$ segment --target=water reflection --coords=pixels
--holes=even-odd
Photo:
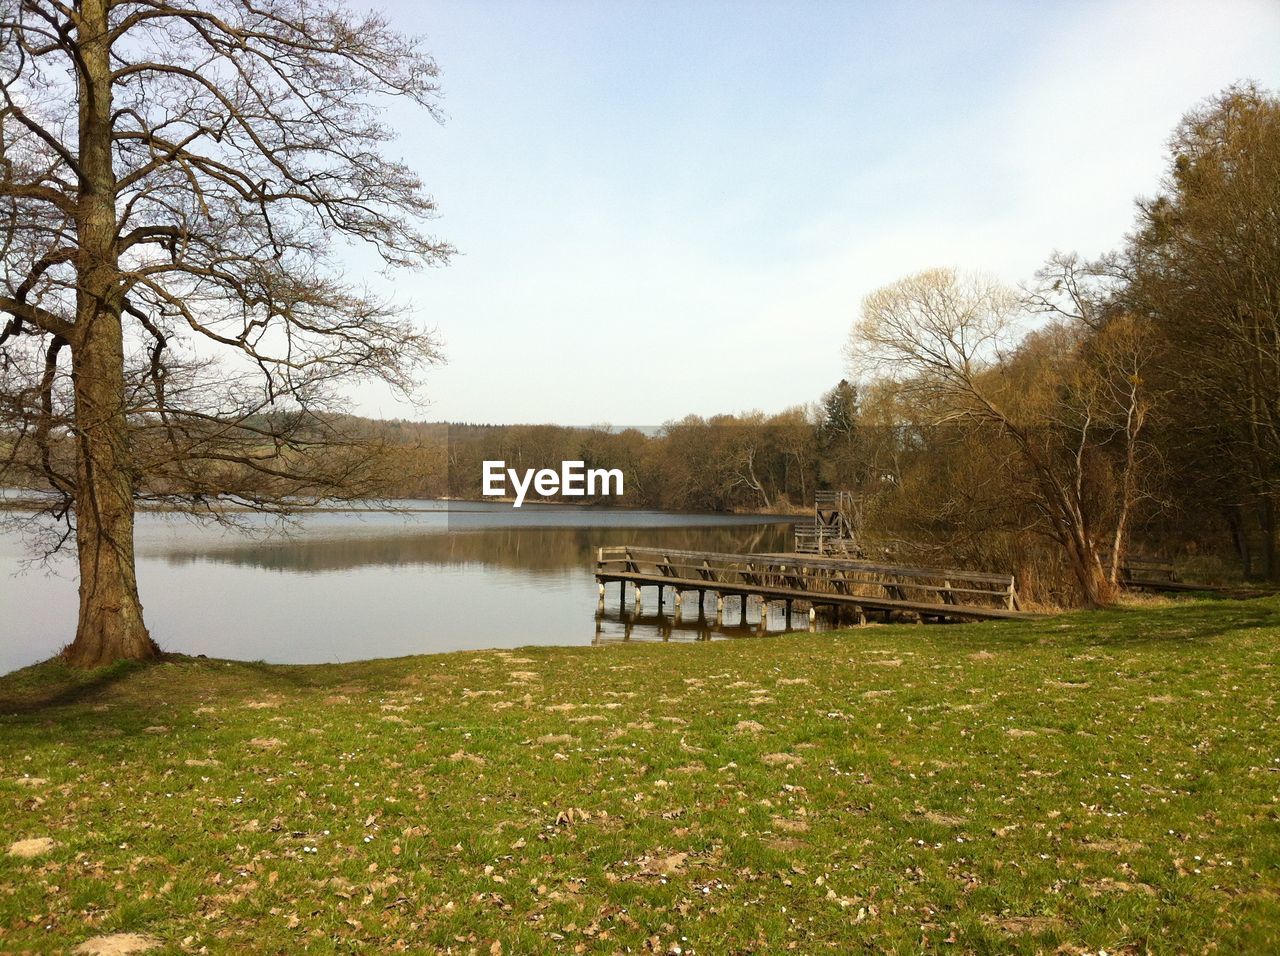
[[[593,566],[597,547],[620,543],[688,550],[776,551],[788,546],[788,524],[679,527],[625,527],[621,526],[472,528],[453,522],[451,528],[409,528],[389,533],[379,529],[352,528],[266,539],[234,539],[214,545],[201,541],[147,549],[174,565],[198,563],[230,564],[279,571],[314,573],[375,566],[472,565],[517,569],[528,572],[552,571]]]
[[[633,587],[628,586],[623,597],[619,597],[618,584],[611,584],[597,602],[595,644],[638,641],[703,641],[722,638],[750,638],[796,630],[823,631],[854,623],[854,616],[850,611],[823,607],[812,618],[807,609],[793,608],[789,617],[784,601],[765,602],[755,597],[744,600],[737,596],[728,596],[719,608],[714,594],[708,591],[700,602],[697,592],[684,592],[682,603],[676,604],[669,589],[665,590],[663,602],[658,604],[652,587],[645,588],[643,601],[637,608]]]

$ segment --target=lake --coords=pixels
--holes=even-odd
[[[689,640],[753,636],[787,629],[784,613],[775,607],[762,622],[758,605],[750,605],[743,625],[736,599],[727,601],[724,626],[716,626],[713,601],[708,600],[708,618],[701,619],[691,596],[676,620],[669,597],[660,615],[651,589],[640,614],[618,608],[617,585],[609,587],[604,615],[597,614],[598,589],[593,576],[595,549],[601,545],[628,544],[729,552],[790,550],[790,519],[526,505],[518,511],[505,504],[406,502],[402,512],[339,511],[309,513],[283,533],[263,516],[244,515],[247,533],[168,514],[139,514],[136,537],[139,587],[152,635],[166,651],[283,663],[319,663],[457,650],[542,645],[576,645],[626,640]],[[22,571],[31,554],[18,532],[0,530],[0,673],[53,656],[73,637],[77,607],[73,556],[54,560],[51,573],[40,567]],[[797,616],[795,625],[808,627],[807,617]]]

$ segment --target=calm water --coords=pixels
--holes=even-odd
[[[670,600],[660,616],[650,590],[640,616],[618,609],[617,585],[609,587],[604,615],[598,615],[593,567],[595,547],[612,544],[656,545],[694,550],[773,551],[789,549],[790,525],[746,517],[696,516],[648,512],[474,504],[446,508],[436,503],[416,503],[414,513],[339,512],[311,514],[286,533],[253,516],[250,535],[169,515],[140,514],[137,533],[139,587],[152,634],[165,650],[273,662],[331,662],[463,649],[630,640],[693,639],[757,634],[786,628],[782,613],[775,610],[762,624],[757,606],[750,606],[743,626],[736,600],[729,600],[724,628],[699,617],[696,601],[688,598],[680,620],[673,620]],[[20,573],[29,554],[17,532],[0,531],[0,673],[55,655],[73,634],[76,614],[75,565],[70,559]]]

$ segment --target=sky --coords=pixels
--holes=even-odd
[[[418,170],[440,207],[431,231],[460,250],[447,267],[396,275],[393,294],[444,341],[447,364],[429,374],[421,400],[411,406],[377,385],[362,385],[353,395],[357,411],[372,416],[473,422],[652,425],[687,415],[781,409],[814,401],[846,374],[841,351],[864,295],[913,271],[938,266],[981,269],[1013,284],[1027,280],[1055,248],[1093,256],[1119,245],[1133,220],[1133,200],[1158,188],[1169,134],[1184,112],[1238,79],[1280,89],[1280,3],[1275,0],[1132,0],[1128,2],[823,2],[388,0],[380,5],[404,31],[420,35],[441,69],[443,123],[396,108],[389,118],[403,133],[388,151]]]

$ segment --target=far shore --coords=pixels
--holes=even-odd
[[[513,506],[515,500],[513,496],[474,498],[444,496],[437,498],[399,498],[380,501],[354,500],[348,503],[302,504],[286,512],[279,509],[264,512],[244,505],[212,503],[199,509],[143,502],[137,505],[137,512],[195,514],[215,512],[232,514],[269,513],[295,514],[357,512],[429,512],[449,510],[465,511],[471,509],[454,507],[458,505],[488,506],[473,510],[490,510],[497,505]],[[525,509],[556,509],[561,510],[637,512],[698,516],[748,517],[765,520],[790,521],[811,514],[811,509],[797,508],[790,512],[741,510],[735,511],[687,511],[659,508],[630,506],[617,500],[590,502],[526,498],[518,509],[511,507],[515,515]],[[46,506],[47,501],[31,490],[13,489],[0,489],[0,510],[36,511]],[[444,508],[416,507],[424,504],[440,504]]]

